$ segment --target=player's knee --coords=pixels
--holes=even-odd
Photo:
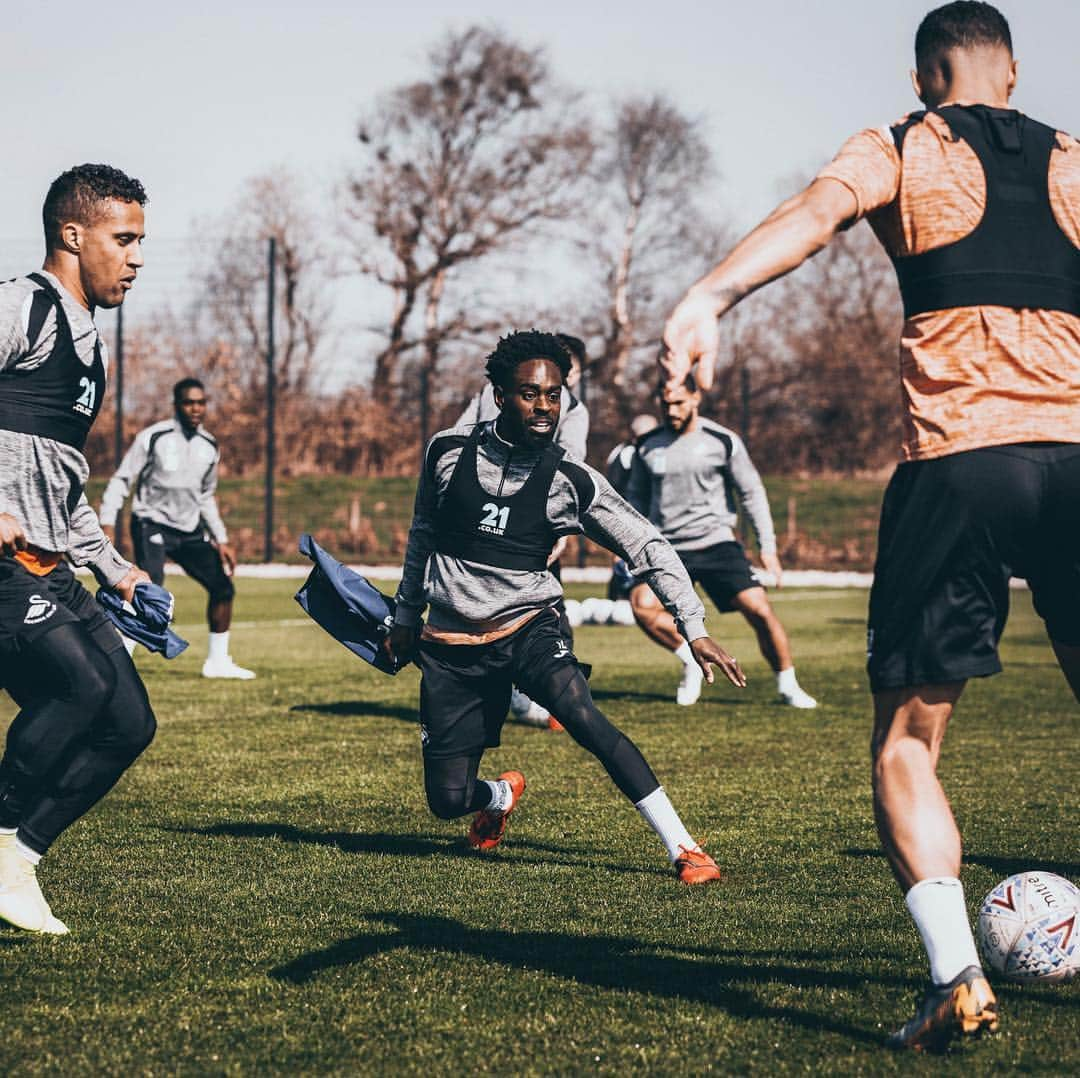
[[[235,588],[232,582],[229,578],[225,577],[221,581],[214,584],[209,593],[209,599],[212,604],[231,602],[235,595]]]
[[[450,820],[458,818],[468,813],[471,795],[467,787],[455,786],[447,786],[440,783],[429,782],[424,785],[429,809],[437,817],[444,820]]]

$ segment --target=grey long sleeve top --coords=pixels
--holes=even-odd
[[[474,563],[435,551],[437,515],[462,449],[456,446],[444,452],[433,451],[442,437],[470,434],[472,427],[460,427],[437,434],[428,447],[425,466],[420,478],[397,601],[396,622],[402,625],[418,625],[425,607],[429,604],[429,627],[447,634],[480,635],[496,632],[557,601],[562,593],[560,582],[548,571],[513,570]],[[553,481],[547,504],[547,517],[555,527],[583,533],[624,559],[637,578],[649,584],[676,621],[684,637],[691,642],[705,635],[704,609],[679,558],[653,525],[621,498],[598,472],[582,463],[565,457]],[[477,452],[477,477],[481,486],[493,495],[501,488],[506,497],[520,489],[540,459],[538,450],[508,444],[495,432],[493,423],[486,424]]]
[[[663,425],[640,439],[632,463],[625,493],[628,501],[652,522],[677,551],[694,551],[735,539],[738,498],[752,525],[762,554],[776,552],[775,532],[765,487],[741,439],[735,432],[699,415],[695,430],[676,434]]]
[[[201,427],[188,436],[176,418],[155,423],[138,434],[106,487],[99,510],[102,524],[113,525],[128,493],[134,485],[132,511],[134,515],[183,532],[192,532],[204,522],[216,542],[227,543],[227,533],[216,502],[216,492],[220,454],[216,440]]]
[[[83,492],[90,470],[84,455],[76,448],[49,438],[0,429],[0,510],[18,520],[30,544],[42,551],[68,555],[76,565],[90,565],[101,579],[113,586],[132,568],[107,539]],[[0,370],[33,370],[51,356],[57,333],[56,312],[51,308],[32,347],[28,339],[30,310],[37,283],[24,277],[0,284]],[[100,336],[89,312],[70,296],[55,276],[41,270],[59,292],[79,359],[90,368]],[[101,353],[107,368],[107,346],[101,341]]]

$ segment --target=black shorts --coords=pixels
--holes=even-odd
[[[868,623],[868,671],[873,692],[993,675],[1001,669],[997,648],[1009,612],[1009,575],[1025,578],[1032,589],[1034,604],[1054,642],[1080,646],[1080,445],[1035,444],[983,448],[930,460],[899,465],[884,495]]]
[[[484,645],[452,645],[423,640],[416,661],[422,675],[420,698],[421,734],[424,754],[435,759],[478,754],[500,744],[501,730],[507,714],[513,684],[536,700],[546,677],[559,666],[578,663],[561,630],[557,613],[548,607],[511,635]]]
[[[746,556],[743,546],[738,541],[726,541],[701,550],[677,551],[679,557],[694,583],[699,583],[719,612],[729,612],[734,609],[733,600],[738,593],[751,588],[763,587],[762,583]]]
[[[102,608],[79,582],[67,562],[62,562],[46,576],[34,575],[12,557],[0,557],[0,685],[11,685],[18,673],[22,648],[57,625],[76,622],[84,624],[102,650],[108,652],[122,646],[121,638]]]
[[[214,601],[226,601],[234,596],[234,587],[223,567],[219,553],[200,527],[192,532],[183,532],[134,515],[131,520],[131,535],[136,563],[159,585],[164,584],[164,568],[166,556],[180,565],[188,575],[204,587]]]

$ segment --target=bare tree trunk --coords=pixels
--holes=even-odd
[[[621,389],[624,383],[626,366],[629,360],[633,335],[629,307],[629,285],[631,268],[633,260],[635,237],[640,214],[640,206],[635,202],[630,205],[623,229],[623,240],[613,279],[611,349],[609,353],[611,365],[610,375],[612,385]]]
[[[429,287],[425,309],[425,350],[421,368],[420,409],[421,458],[424,453],[430,437],[430,384],[438,361],[440,341],[438,331],[438,311],[445,286],[446,276],[445,268],[436,272]]]

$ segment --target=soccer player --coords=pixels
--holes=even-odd
[[[652,431],[659,425],[654,416],[643,413],[634,417],[630,425],[630,439],[613,447],[605,463],[605,475],[614,490],[625,498],[636,448],[637,441]],[[613,563],[612,574],[608,584],[607,599],[614,601],[629,600],[634,587],[634,578],[623,560],[616,558]]]
[[[89,471],[82,449],[105,392],[107,352],[92,318],[97,307],[118,307],[143,264],[145,190],[139,182],[106,165],[83,165],[65,172],[51,185],[42,209],[47,251],[43,271],[0,284],[0,558],[0,683],[21,708],[9,728],[0,770],[0,918],[29,931],[64,935],[68,928],[53,915],[36,879],[36,867],[53,842],[106,794],[152,739],[156,724],[145,689],[118,634],[99,605],[77,581],[64,558],[91,567],[98,579],[130,600],[147,575],[122,559],[104,534],[83,492]]]
[[[896,267],[906,317],[899,349],[905,411],[903,457],[884,496],[869,616],[869,679],[874,696],[873,771],[874,807],[881,841],[929,956],[931,984],[914,1017],[888,1039],[894,1047],[923,1048],[998,1027],[997,1004],[979,964],[960,883],[961,837],[936,770],[945,730],[967,679],[999,672],[997,646],[1008,612],[1010,571],[1027,579],[1059,664],[1075,695],[1080,692],[1080,142],[1009,107],[1017,72],[1007,20],[990,4],[959,1],[929,12],[916,32],[913,86],[925,107],[895,125],[857,133],[807,189],[783,204],[686,295],[665,326],[666,368],[675,382],[697,361],[707,381],[719,347],[716,318],[758,287],[796,267],[856,220],[866,217]]]
[[[737,521],[736,495],[755,530],[762,562],[781,586],[782,572],[766,490],[738,434],[700,415],[701,396],[691,374],[680,386],[662,388],[658,396],[664,423],[637,441],[626,486],[626,499],[653,522],[678,553],[692,580],[700,583],[720,612],[739,611],[754,630],[762,653],[776,675],[780,702],[798,708],[813,709],[817,702],[798,684],[788,637],[733,530]],[[702,685],[701,671],[670,615],[663,609],[646,583],[633,586],[630,597],[636,621],[649,637],[679,657],[684,669],[676,694],[677,703],[686,707],[698,702]]]
[[[202,425],[208,401],[202,382],[189,376],[176,383],[173,389],[174,417],[151,425],[138,434],[105,489],[99,513],[104,532],[112,539],[119,510],[134,484],[131,531],[135,559],[155,583],[163,584],[166,556],[177,563],[207,590],[208,654],[202,668],[203,678],[252,679],[255,673],[236,664],[228,651],[235,589],[231,580],[236,562],[215,498],[220,457],[218,444]]]
[[[522,772],[511,769],[492,781],[477,778],[483,751],[498,744],[513,682],[558,716],[573,739],[594,754],[664,843],[679,880],[692,885],[720,879],[715,862],[693,841],[642,754],[594,705],[586,679],[562,633],[555,610],[562,588],[547,568],[547,557],[558,536],[583,532],[625,558],[639,576],[650,581],[676,618],[708,680],[715,663],[736,686],[746,684],[736,662],[704,633],[703,608],[676,556],[657,531],[612,490],[599,474],[553,445],[570,358],[557,336],[531,331],[504,337],[486,363],[500,415],[493,421],[439,433],[427,447],[387,651],[399,662],[415,656],[422,673],[420,708],[426,797],[433,813],[444,820],[475,813],[467,839],[476,850],[496,848],[526,784]],[[425,606],[431,607],[426,627],[420,621]]]
[[[587,360],[587,348],[581,339],[566,333],[554,334],[571,356],[571,369],[562,392],[560,414],[554,437],[555,444],[576,460],[585,461],[590,420],[587,407],[572,391],[580,383]],[[515,686],[511,694],[510,711],[515,721],[543,728],[559,729],[559,723],[547,710]],[[492,383],[488,381],[482,390],[474,396],[457,422],[456,427],[470,426],[494,420],[499,413]],[[560,558],[566,547],[566,537],[559,539],[549,556],[549,569],[561,581]],[[573,631],[560,598],[558,610],[564,634],[572,647]]]

